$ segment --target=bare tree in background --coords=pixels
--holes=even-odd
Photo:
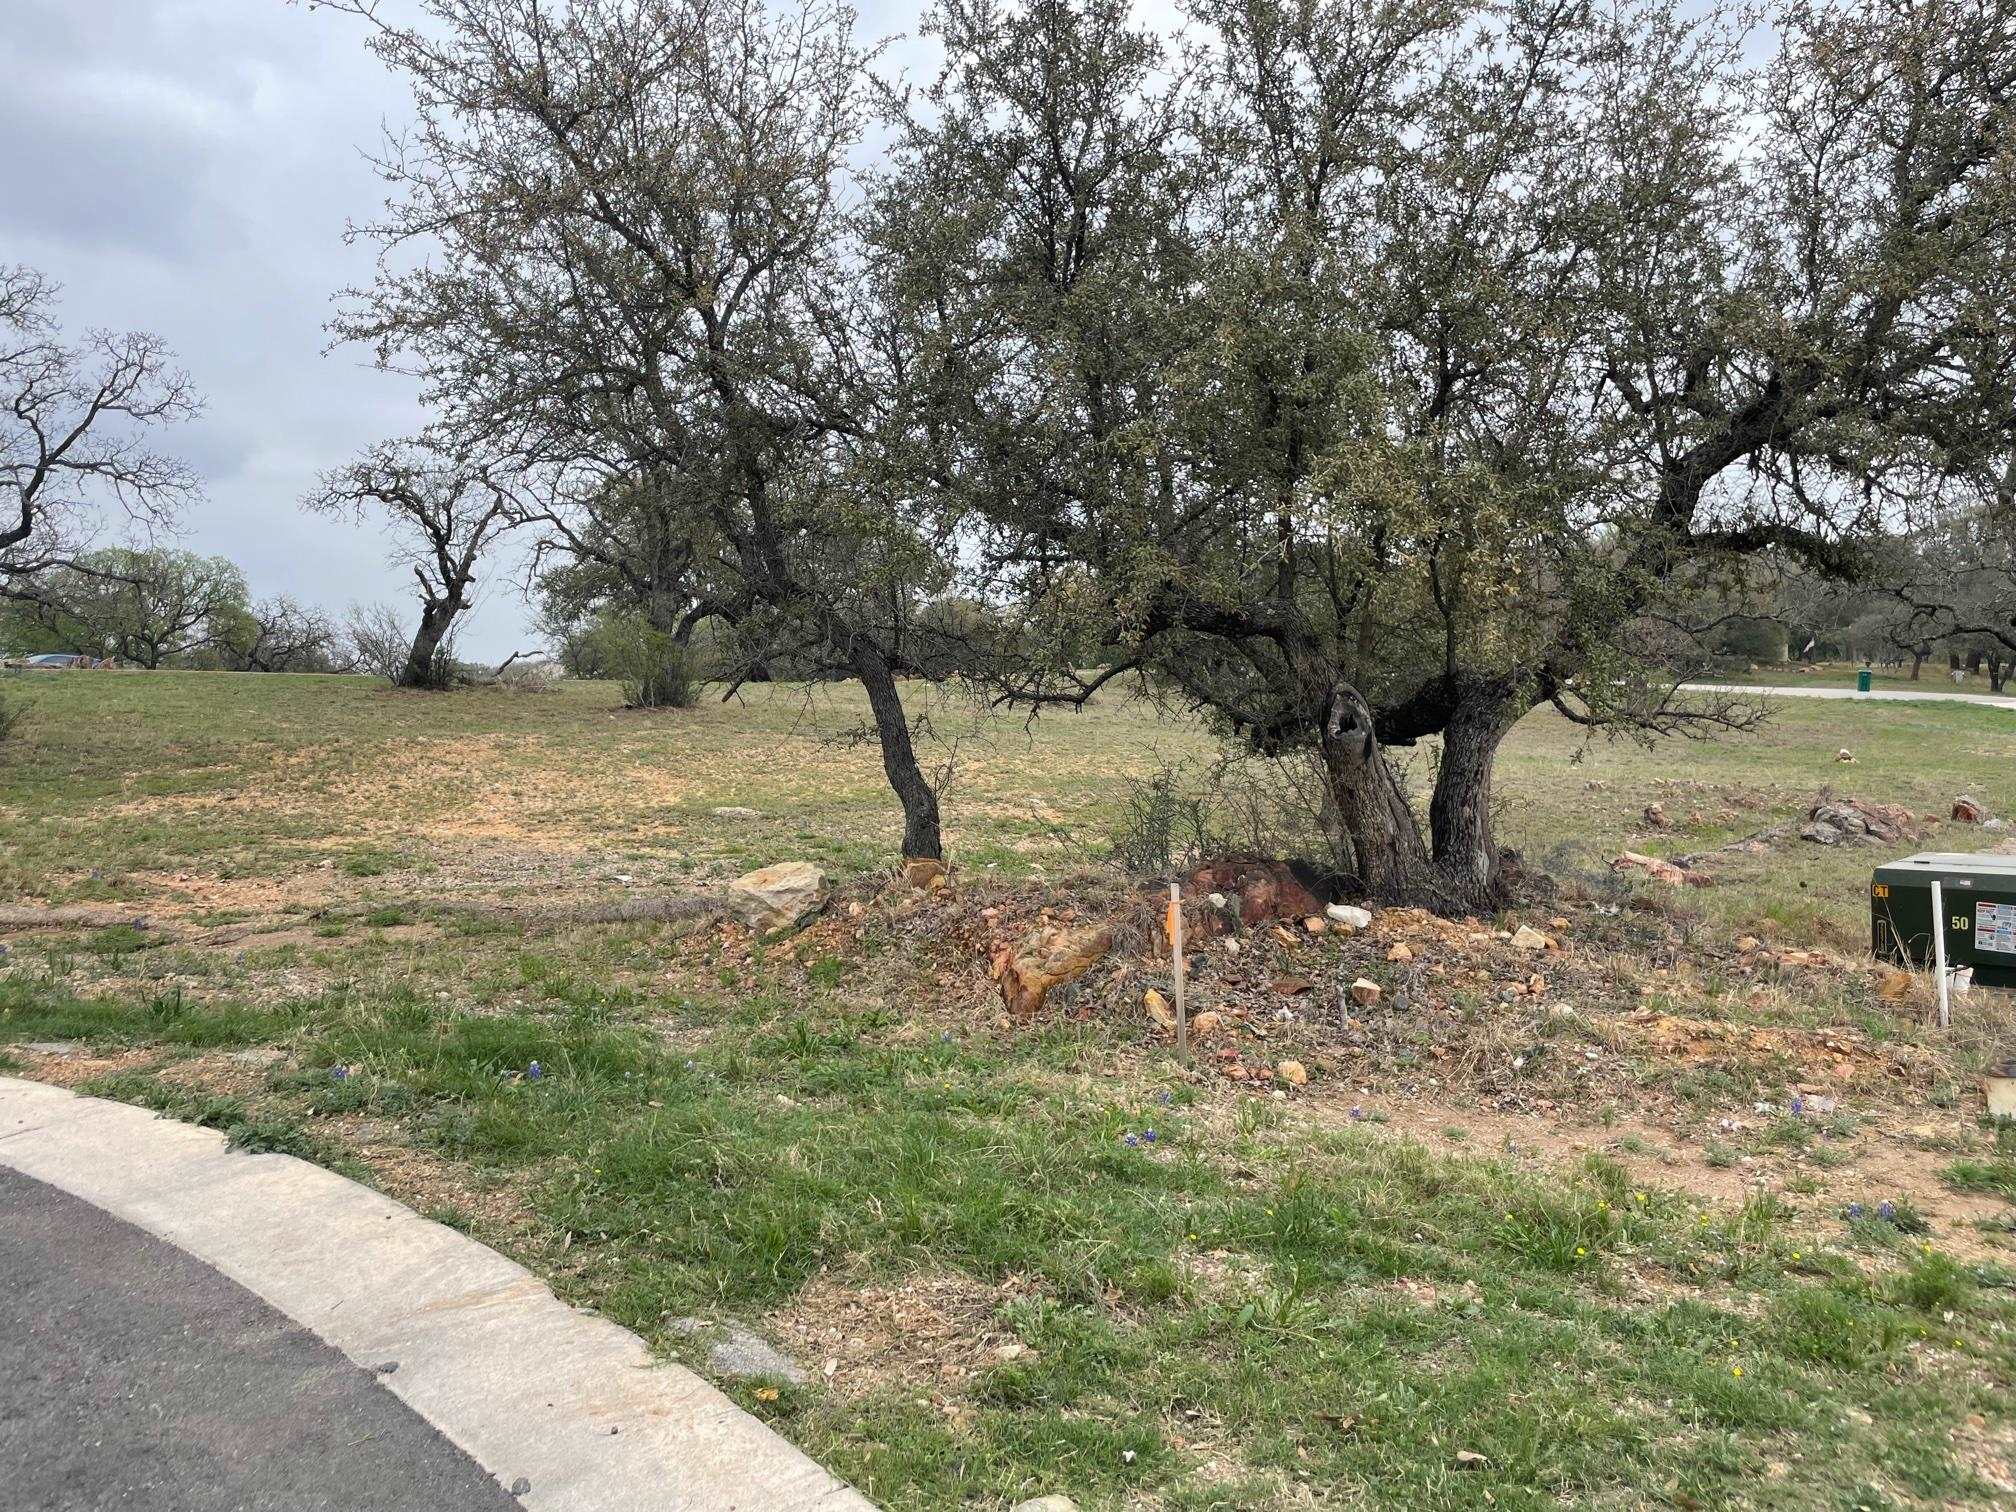
[[[335,671],[342,635],[326,614],[283,594],[255,602],[233,617],[229,628],[220,636],[219,651],[226,664],[237,670],[261,672]]]
[[[188,380],[158,336],[91,330],[74,344],[64,342],[54,315],[59,287],[31,267],[0,265],[0,592],[25,593],[34,574],[73,562],[95,532],[95,507],[110,502],[144,525],[164,524],[199,492],[187,465],[150,449],[147,433],[154,427],[190,419],[201,407]]]
[[[489,546],[515,522],[512,495],[483,468],[411,442],[383,443],[345,467],[323,475],[318,490],[304,500],[305,508],[362,523],[382,513],[393,540],[393,561],[409,566],[421,590],[421,616],[403,663],[392,677],[404,687],[437,688],[446,684],[444,651],[457,618],[470,606],[478,567]]]
[[[412,639],[398,610],[383,602],[367,605],[352,604],[345,615],[341,633],[350,670],[395,681],[406,665]]]

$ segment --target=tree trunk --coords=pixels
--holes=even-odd
[[[1921,669],[1926,658],[1927,652],[1921,649],[1913,652],[1912,657],[1912,665],[1910,673],[1910,680],[1916,682],[1920,680]]]
[[[405,664],[395,681],[398,686],[410,688],[436,688],[435,663],[441,646],[460,606],[452,600],[432,600],[423,605],[423,613]]]
[[[943,860],[943,853],[937,795],[921,771],[912,742],[909,722],[888,660],[869,635],[852,634],[848,657],[867,694],[879,738],[885,773],[904,810],[903,857],[908,860]]]
[[[1369,708],[1355,689],[1340,683],[1333,690],[1320,738],[1320,751],[1334,809],[1351,845],[1358,879],[1371,897],[1385,902],[1434,904],[1443,900],[1420,828],[1397,777],[1378,745]]]
[[[1496,753],[1499,745],[1524,711],[1507,688],[1481,688],[1460,699],[1444,731],[1441,760],[1430,810],[1434,865],[1453,895],[1472,907],[1489,908],[1501,899],[1502,859],[1492,828],[1491,802]]]

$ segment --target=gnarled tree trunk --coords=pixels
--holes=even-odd
[[[1433,902],[1440,892],[1420,828],[1399,781],[1378,743],[1370,710],[1357,690],[1340,683],[1333,688],[1320,736],[1320,751],[1331,801],[1352,848],[1359,880],[1373,898],[1391,902]]]
[[[432,688],[438,686],[435,675],[435,660],[456,615],[462,606],[458,600],[451,598],[431,598],[423,605],[423,613],[405,664],[395,681],[398,686],[410,688]]]

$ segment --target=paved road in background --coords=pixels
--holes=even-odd
[[[1863,693],[1850,688],[1803,686],[1762,686],[1696,683],[1681,684],[1682,691],[1727,693],[1863,701],[1879,700],[1936,703],[1964,703],[2016,711],[2016,696],[1955,692],[1880,690]]]
[[[65,1193],[0,1166],[0,1505],[12,1512],[92,1512],[112,1508],[168,1512],[504,1512],[521,1506],[465,1455],[363,1370],[234,1283],[175,1248]]]

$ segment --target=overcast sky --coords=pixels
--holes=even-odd
[[[360,22],[283,0],[0,0],[0,263],[27,262],[62,283],[65,326],[151,329],[168,339],[208,402],[201,420],[170,433],[170,445],[202,473],[208,498],[187,516],[184,546],[227,555],[244,567],[256,596],[283,591],[338,612],[351,601],[395,600],[411,615],[412,584],[384,566],[382,542],[370,532],[303,515],[296,503],[318,473],[376,439],[407,433],[424,419],[406,382],[373,369],[360,349],[324,350],[333,292],[369,279],[371,248],[343,245],[345,220],[370,218],[384,193],[360,152],[409,117],[408,94],[364,48]],[[527,610],[504,572],[495,570],[460,641],[466,655],[493,660],[530,644]],[[909,24],[910,7],[882,0],[862,6],[864,34],[882,35]]]

